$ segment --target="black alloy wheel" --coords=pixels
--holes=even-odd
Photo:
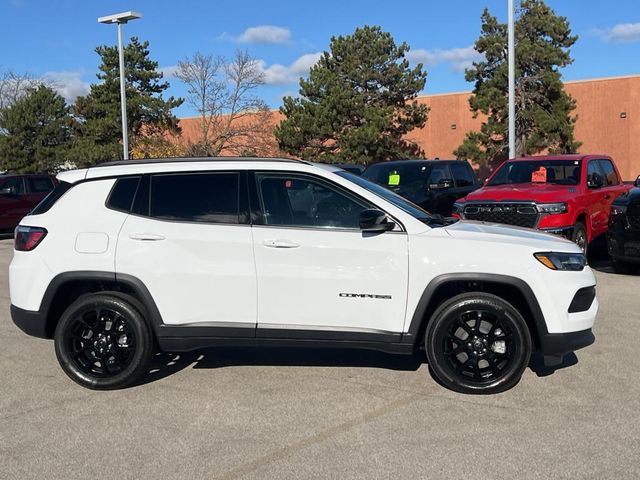
[[[56,329],[55,338],[56,354],[62,368],[71,379],[83,386],[94,389],[113,389],[126,387],[136,381],[144,372],[151,355],[153,344],[151,332],[140,311],[126,297],[119,294],[98,293],[84,296],[74,302],[64,313]]]
[[[451,299],[438,308],[428,325],[425,337],[425,344],[429,366],[435,377],[446,387],[461,393],[495,393],[507,390],[517,383],[528,364],[532,348],[531,336],[524,320],[518,311],[511,305],[499,297],[484,293],[476,292],[459,295]]]

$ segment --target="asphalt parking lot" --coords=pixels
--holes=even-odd
[[[72,383],[57,365],[52,342],[25,336],[10,320],[7,269],[12,251],[11,239],[0,243],[0,478],[187,478],[191,479],[404,478],[625,478],[640,478],[640,381],[640,275],[613,275],[604,257],[594,259],[601,308],[595,330],[597,343],[571,357],[556,371],[545,370],[535,359],[516,388],[499,395],[484,397],[458,395],[445,390],[432,379],[421,357],[404,357],[364,351],[220,349],[179,356],[159,354],[144,384],[126,390],[110,392],[91,392]]]

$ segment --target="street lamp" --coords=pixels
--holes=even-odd
[[[109,24],[117,24],[118,28],[118,42],[119,62],[120,84],[121,108],[122,133],[124,160],[129,160],[127,124],[126,102],[125,83],[125,75],[124,54],[122,40],[122,25],[134,20],[142,17],[141,13],[130,11],[124,12],[98,18],[98,23]]]
[[[509,152],[509,158],[513,158],[516,156],[515,147],[515,49],[514,14],[514,4],[513,0],[508,0],[508,130]]]

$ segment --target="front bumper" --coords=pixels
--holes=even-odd
[[[615,260],[618,261],[630,263],[640,263],[640,232],[623,231],[623,232],[610,230],[607,234],[607,246],[609,255]]]
[[[545,356],[562,356],[566,354],[588,346],[595,342],[595,337],[591,329],[587,329],[582,331],[563,333],[548,333],[541,335],[540,341],[541,351]]]
[[[29,335],[41,338],[51,338],[51,334],[47,330],[46,317],[41,312],[37,311],[24,310],[12,304],[10,308],[12,320],[22,331]]]
[[[558,235],[570,240],[572,239],[574,227],[572,226],[568,226],[564,227],[560,227],[542,228],[539,229],[544,232]]]

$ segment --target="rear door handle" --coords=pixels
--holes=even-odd
[[[129,236],[130,239],[140,241],[158,241],[163,240],[166,238],[163,236],[158,234],[148,233],[131,233]]]
[[[297,243],[286,240],[274,239],[268,239],[263,241],[263,246],[271,248],[297,248],[301,246]]]

